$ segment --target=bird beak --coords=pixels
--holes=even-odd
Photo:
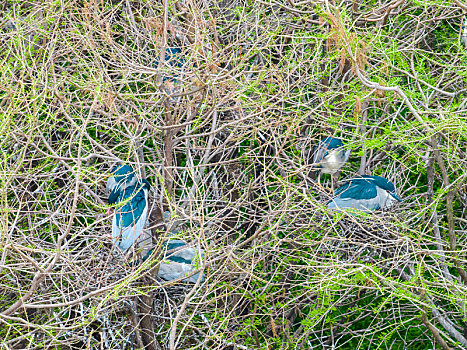
[[[402,200],[404,199],[402,199],[395,194],[392,194],[391,192],[391,194],[394,198],[400,202],[404,201]]]

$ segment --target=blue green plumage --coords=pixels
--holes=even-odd
[[[120,192],[118,197],[117,202],[118,203],[126,202],[122,207],[117,210],[115,214],[117,218],[117,223],[121,223],[122,227],[125,228],[138,221],[147,205],[147,201],[145,197],[145,193],[143,189],[149,190],[150,186],[147,180],[142,180],[143,182],[138,182],[137,185],[129,187]],[[109,201],[110,203],[110,196]]]
[[[182,68],[185,61],[182,54],[182,50],[178,47],[170,47],[165,50],[164,61],[164,65],[176,68],[178,71]],[[164,76],[163,79],[164,82],[169,81],[175,82],[176,80],[177,74],[174,74],[174,76]],[[154,64],[155,68],[157,69],[159,65],[159,57],[157,57]]]
[[[107,191],[109,194],[108,200],[109,204],[116,205],[116,209],[112,221],[112,235],[115,245],[124,252],[128,250],[140,236],[146,223],[148,212],[148,193],[151,186],[147,180],[138,180],[136,176],[135,172],[131,166],[119,164],[112,169],[112,173],[107,182]]]
[[[342,186],[335,191],[335,197],[327,203],[328,207],[337,209],[350,208],[366,211],[372,211],[389,208],[395,201],[401,201],[401,199],[397,196],[394,184],[383,177],[377,176],[364,175],[358,178],[354,178],[349,180]]]
[[[352,179],[342,186],[335,191],[335,195],[339,196],[341,198],[367,199],[375,198],[377,194],[377,189],[375,185],[368,183],[368,185],[362,185],[361,181],[367,181],[362,179]]]

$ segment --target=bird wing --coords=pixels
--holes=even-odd
[[[174,252],[176,253],[171,253],[167,256],[167,260],[174,262],[180,263],[191,264],[193,260],[195,253],[193,248],[188,248],[180,251]]]
[[[351,181],[350,181],[346,183],[342,186],[335,190],[335,195],[336,197],[351,187],[352,183]]]
[[[371,211],[380,209],[380,206],[378,198],[377,186],[373,183],[360,178],[349,180],[345,185],[344,185],[335,191],[336,197],[331,200],[328,204],[328,208],[352,208],[366,211],[370,210]]]
[[[117,203],[118,200],[121,194],[119,189],[116,187],[114,187],[112,191],[110,193],[108,198],[108,202],[109,204],[113,204]]]
[[[134,224],[127,227],[122,227],[121,225],[117,225],[117,218],[115,220],[112,231],[112,235],[114,238],[118,247],[123,251],[128,250],[140,236],[144,228],[147,218],[147,214],[148,208],[146,206],[138,220]],[[117,214],[113,217],[116,218]]]
[[[186,242],[179,240],[170,240],[163,243],[164,246],[166,247],[164,256],[165,255],[168,260],[176,262],[183,263],[191,264],[198,256],[198,252],[195,248],[187,246]],[[175,250],[176,249],[180,249],[175,252],[172,252],[168,254],[166,253],[171,250]],[[203,252],[201,251],[200,255],[203,256]],[[179,248],[184,247],[181,249]]]
[[[371,182],[361,179],[355,179],[351,180],[343,186],[337,189],[334,193],[342,199],[348,198],[362,200],[368,200],[377,197],[377,189],[376,185]]]
[[[141,216],[144,210],[147,206],[146,196],[144,190],[140,189],[141,186],[132,186],[122,191],[120,196],[118,202],[126,202],[122,207],[116,210],[117,222],[125,228],[137,222]]]
[[[166,247],[166,251],[171,250],[181,247],[182,247],[186,245],[186,242],[176,239],[173,239],[163,242],[163,246]]]

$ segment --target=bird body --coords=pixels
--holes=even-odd
[[[321,172],[324,173],[329,174],[333,174],[337,172],[340,168],[342,168],[345,163],[346,159],[344,161],[343,159],[337,150],[329,150],[328,153],[321,162]]]
[[[106,189],[109,194],[108,199],[109,204],[117,205],[112,221],[112,237],[114,244],[124,252],[128,250],[139,237],[142,233],[147,220],[148,212],[148,197],[150,188],[150,184],[146,179],[138,180],[132,167],[128,165],[118,165],[112,169],[112,176],[108,178]]]
[[[397,201],[402,201],[396,194],[394,184],[383,177],[377,176],[364,175],[362,177],[350,179],[342,186],[335,191],[336,197],[327,203],[328,208],[334,208],[338,209],[347,208],[351,208],[366,211],[372,211],[386,209],[393,205]]]
[[[163,243],[163,258],[159,266],[158,276],[167,281],[177,280],[191,273],[195,268],[194,263],[203,256],[203,252],[199,252],[195,249],[187,246],[186,242],[181,240],[173,239]],[[200,274],[199,272],[183,280],[185,282],[196,283]],[[172,253],[167,252],[179,248],[184,248]],[[204,273],[200,280],[204,281]]]
[[[182,54],[182,50],[178,47],[169,47],[165,50],[164,59],[164,65],[175,68],[178,70],[182,69],[184,61]],[[163,80],[164,82],[169,81],[174,82],[178,81],[172,76],[166,76],[164,73]],[[154,66],[157,69],[159,65],[159,58],[156,58]],[[175,73],[175,78],[177,75]]]
[[[343,167],[347,161],[350,155],[351,150],[345,150],[343,142],[338,138],[328,137],[323,140],[319,141],[318,145],[315,148],[313,154],[313,164],[317,165],[321,173],[329,174],[333,175]]]

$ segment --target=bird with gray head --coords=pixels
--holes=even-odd
[[[328,208],[337,209],[352,208],[368,212],[373,211],[386,209],[393,205],[396,201],[402,201],[402,199],[397,196],[394,184],[385,178],[378,176],[363,175],[363,176],[351,179],[345,182],[346,183],[335,191],[336,197],[327,203]]]
[[[338,176],[335,174],[344,166],[350,156],[351,150],[345,148],[344,144],[341,139],[334,137],[327,137],[324,139],[320,140],[316,146],[305,154],[305,158],[308,164],[312,164],[314,170],[311,171],[311,176],[314,180],[318,176],[318,183],[320,180],[320,174],[331,174],[331,191],[334,191],[334,182],[338,180],[333,178]]]
[[[138,180],[132,167],[128,165],[123,165],[119,164],[113,168],[112,173],[107,182],[108,199],[109,204],[118,206],[114,213],[112,221],[112,238],[115,245],[123,252],[127,252],[143,231],[147,220],[148,212],[148,195],[151,187],[149,183],[146,179]]]
[[[108,178],[106,186],[106,193],[108,197],[112,191],[117,190],[123,190],[128,187],[133,185],[137,182],[137,178],[134,170],[131,166],[124,164],[119,163],[113,167],[111,171],[111,176]]]
[[[176,239],[169,239],[162,244],[162,258],[159,267],[158,276],[167,281],[171,281],[181,279],[194,271],[196,267],[196,262],[204,258],[204,253],[188,246],[186,242]],[[201,272],[198,272],[189,277],[184,279],[183,282],[196,283]],[[152,249],[142,261],[146,260],[151,254],[153,250]],[[203,282],[205,277],[203,273],[201,277],[201,282]]]
[[[351,151],[350,149],[345,150],[344,144],[341,139],[333,137],[327,137],[323,140],[320,140],[318,144],[313,151],[313,164],[317,166],[319,172],[333,175],[343,167],[347,161],[350,155]]]

